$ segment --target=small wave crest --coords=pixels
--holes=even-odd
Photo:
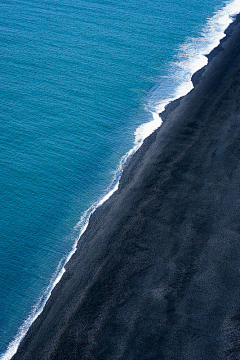
[[[207,64],[207,59],[206,55],[210,53],[212,49],[218,45],[221,39],[225,36],[224,32],[228,26],[234,19],[234,18],[240,11],[240,4],[239,0],[227,1],[224,7],[213,15],[213,17],[209,18],[199,37],[188,39],[178,50],[175,61],[169,64],[169,70],[167,75],[161,78],[149,94],[146,107],[153,113],[161,113],[169,102],[187,94],[193,87],[191,80],[192,75],[198,70]],[[138,130],[137,128],[136,134],[138,134]]]

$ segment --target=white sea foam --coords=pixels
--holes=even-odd
[[[159,95],[160,84],[155,86],[148,100],[147,108],[152,114],[153,120],[143,124],[138,127],[135,132],[135,142],[133,148],[128,151],[122,158],[110,184],[103,197],[84,212],[80,220],[75,226],[75,230],[78,234],[71,251],[67,257],[62,258],[55,272],[52,277],[49,285],[44,293],[33,308],[30,314],[21,327],[13,341],[9,345],[7,351],[1,355],[0,360],[10,360],[16,352],[19,345],[31,325],[41,313],[54,288],[60,280],[65,271],[65,266],[77,249],[77,245],[80,238],[85,231],[88,225],[90,216],[100,206],[118,189],[119,180],[123,170],[124,165],[129,157],[133,155],[141,145],[146,137],[147,137],[163,123],[158,114],[163,111],[166,105],[173,100],[188,93],[193,87],[191,80],[192,74],[207,63],[207,59],[205,55],[218,45],[219,41],[224,35],[224,31],[233,20],[233,16],[240,12],[240,0],[234,0],[229,2],[211,18],[208,21],[202,32],[200,37],[188,40],[184,45],[180,47],[176,61],[170,65],[171,69],[170,75],[165,79],[172,83],[174,88],[165,98]]]
[[[143,140],[149,136],[152,133],[159,127],[161,126],[162,122],[161,118],[159,116],[156,112],[152,112],[153,120],[149,122],[143,124],[138,127],[135,132],[135,143],[138,144],[142,144]]]
[[[207,58],[205,55],[218,45],[221,39],[225,36],[224,31],[233,20],[236,15],[240,12],[240,0],[227,1],[225,6],[212,17],[208,20],[202,32],[199,37],[189,39],[180,47],[175,60],[173,63],[169,64],[170,69],[168,75],[160,81],[154,88],[149,97],[147,106],[151,112],[161,113],[168,103],[178,98],[187,94],[193,87],[191,80],[192,75],[198,70],[207,64]],[[161,97],[163,92],[168,96],[165,98]],[[167,82],[169,88],[165,91]],[[136,133],[139,137],[139,130],[137,129]],[[142,124],[141,128],[144,133],[144,128]]]

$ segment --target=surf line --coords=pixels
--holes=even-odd
[[[74,242],[72,249],[69,254],[61,259],[52,277],[48,286],[33,308],[27,319],[23,323],[14,339],[8,345],[7,351],[0,356],[0,360],[10,360],[17,351],[20,343],[26,334],[32,324],[41,313],[53,290],[60,280],[65,272],[65,266],[75,252],[78,244],[89,223],[90,217],[98,207],[108,200],[111,196],[118,188],[120,178],[127,160],[139,149],[145,139],[158,128],[162,125],[162,120],[158,114],[162,112],[168,103],[176,99],[187,94],[193,87],[191,80],[192,74],[208,63],[205,55],[219,44],[220,39],[224,37],[224,32],[229,25],[240,11],[240,4],[239,0],[233,0],[227,2],[225,6],[214,14],[206,23],[200,36],[192,39],[183,44],[179,51],[177,59],[171,66],[171,72],[175,70],[175,76],[181,80],[176,86],[172,94],[168,97],[164,99],[160,98],[158,92],[159,84],[156,84],[150,95],[146,105],[146,111],[152,112],[152,121],[142,124],[135,130],[135,141],[132,148],[122,157],[111,181],[103,196],[89,208],[84,212],[74,229],[78,234]]]

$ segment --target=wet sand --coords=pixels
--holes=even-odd
[[[81,239],[76,252],[67,265],[65,274],[54,290],[43,311],[31,327],[13,359],[30,360],[72,360],[76,359],[93,360],[185,360],[240,359],[240,20],[239,16],[227,32],[227,37],[209,56],[209,64],[193,77],[194,89],[187,95],[168,107],[162,115],[164,124],[148,138],[126,166],[121,179],[118,191],[93,214],[88,227]]]

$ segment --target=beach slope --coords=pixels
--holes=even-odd
[[[164,124],[148,138],[127,164],[122,176],[118,190],[92,215],[88,228],[81,238],[77,250],[67,265],[65,274],[53,291],[43,311],[31,327],[15,355],[13,360],[119,360],[185,360],[240,359],[240,45],[240,23],[238,18],[227,32],[227,36],[209,56],[209,64],[193,78],[194,88],[190,93],[168,108],[162,115]]]

